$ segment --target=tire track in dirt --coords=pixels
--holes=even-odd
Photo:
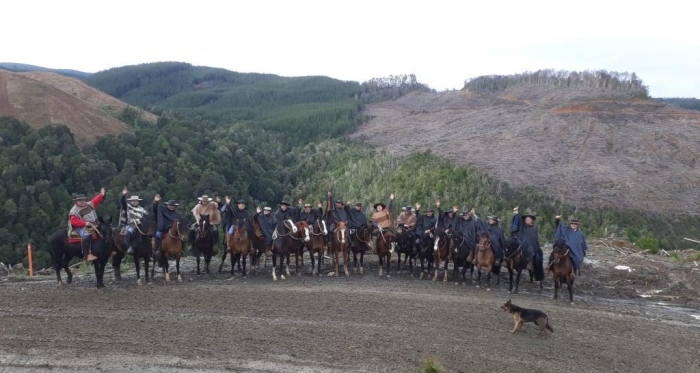
[[[15,113],[14,107],[10,101],[7,86],[7,80],[4,75],[5,74],[0,70],[0,114],[2,115],[14,117]]]

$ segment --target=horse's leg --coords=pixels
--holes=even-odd
[[[289,268],[291,261],[291,252],[288,251],[285,256],[286,261],[284,260],[283,259],[284,266],[279,267],[282,268],[280,269],[284,268],[287,279],[291,277],[289,270]]]
[[[210,264],[213,254],[213,252],[214,248],[212,247],[211,251],[207,251],[204,256],[205,262],[205,272],[206,274],[210,274]]]
[[[349,265],[349,248],[346,247],[343,251],[343,255],[344,263],[343,262],[344,273],[346,277],[349,276],[348,263]]]
[[[233,250],[227,244],[227,246],[223,251],[221,262],[219,268],[218,273],[222,273],[223,267],[224,264],[227,256],[228,250]],[[233,252],[231,255],[231,265],[233,266],[234,261],[233,260]],[[231,273],[233,276],[233,269],[232,267]]]
[[[242,274],[242,278],[246,278],[247,276],[246,262],[247,260],[247,253],[243,253],[245,254],[241,254],[241,258],[240,259],[242,262],[242,268],[241,272]]]
[[[200,267],[200,257],[199,253],[197,249],[194,249],[194,253],[196,257],[197,269],[196,274],[199,275],[201,274]]]
[[[453,266],[453,276],[455,280],[455,285],[461,284],[461,280],[458,275],[459,266],[458,265],[456,260],[455,259]]]
[[[515,285],[515,289],[514,293],[516,293],[516,295],[519,291],[519,283],[521,276],[522,272],[522,268],[518,268],[517,271],[516,281]]]
[[[272,255],[272,277],[273,281],[277,281],[276,271],[277,261],[277,255],[278,254],[274,253]]]
[[[311,263],[312,273],[312,277],[317,277],[316,262],[314,255],[314,253],[311,249],[309,252]],[[319,258],[319,264],[320,262],[320,256]]]
[[[298,251],[295,254],[295,274],[298,276],[302,275],[301,274],[299,270],[300,268],[300,259],[303,259],[303,246],[299,253]],[[302,258],[299,257],[302,256]]]
[[[67,284],[71,284],[73,279],[73,274],[69,266],[70,260],[71,260],[73,256],[72,255],[68,255],[66,254],[63,259],[63,263],[62,263],[64,271],[66,272],[67,277],[66,282]]]
[[[122,279],[120,271],[121,262],[124,257],[118,250],[113,257],[112,255],[112,259],[111,262],[113,270],[114,278],[115,281],[121,281]]]
[[[365,253],[366,252],[362,251],[360,253],[360,267],[359,272],[360,274],[364,274],[363,264],[363,260]]]
[[[138,253],[135,249],[135,253],[133,256],[135,269],[136,273],[137,285],[141,285],[143,284],[141,279],[140,272],[140,261],[138,255]]]
[[[150,255],[146,254],[146,255],[144,258],[144,266],[145,282],[147,283],[152,279],[149,279],[149,269],[150,259]]]
[[[556,272],[555,270],[553,274],[554,280],[554,295],[553,299],[558,299],[558,290],[560,286],[560,282]]]
[[[54,268],[56,273],[58,286],[59,286],[63,285],[61,277],[60,271],[63,266],[62,261],[62,254],[60,258],[57,254],[54,254]]]
[[[490,290],[491,284],[491,274],[493,267],[493,265],[491,265],[487,267],[487,290]]]
[[[241,258],[241,254],[239,253],[234,254],[233,251],[230,256],[230,260],[231,268],[230,275],[233,277],[235,277],[235,275],[234,271],[235,265]],[[226,250],[223,252],[226,253]],[[226,254],[225,253],[224,255],[225,256]],[[240,268],[240,263],[239,266]]]
[[[434,272],[433,281],[437,281],[438,277],[439,267],[440,261],[439,252],[436,252],[435,256],[434,257],[433,262],[434,264],[437,260],[437,265],[435,265]]]
[[[477,283],[476,287],[479,288],[481,284],[482,268],[480,264],[477,264],[476,268],[477,272]]]
[[[513,289],[513,270],[510,266],[506,269],[508,269],[509,277],[509,293],[512,293]]]
[[[570,275],[568,276],[567,277],[567,289],[569,293],[569,297],[570,303],[573,303],[573,284],[574,280],[570,277],[572,276]]]
[[[353,271],[356,273],[358,273],[359,270],[358,265],[358,253],[354,251],[352,252],[353,256]]]
[[[391,251],[387,252],[387,261],[386,266],[387,274],[387,278],[390,278],[390,269],[391,255]]]
[[[180,272],[180,261],[182,253],[181,255],[176,256],[176,266],[177,282],[182,282],[182,280]]]
[[[163,267],[162,265],[163,271],[163,275],[165,279],[165,282],[170,282],[169,269],[169,263],[167,255],[164,253],[162,253],[162,261]]]

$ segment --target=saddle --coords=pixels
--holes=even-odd
[[[72,226],[69,221],[68,226],[68,242],[71,243],[81,243],[82,239],[82,237],[74,230]],[[96,232],[93,232],[91,236],[93,241],[98,239],[99,237]],[[89,228],[84,228],[87,229]]]

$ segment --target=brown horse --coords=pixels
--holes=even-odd
[[[433,281],[437,281],[441,261],[444,261],[444,275],[443,282],[448,282],[448,269],[452,239],[448,231],[440,229],[435,229],[434,258],[435,272],[433,277]]]
[[[306,244],[310,241],[310,227],[306,221],[300,221],[295,223],[297,228],[297,232],[292,235],[295,240],[290,249],[290,253],[294,253],[295,257],[295,274],[300,277],[300,268],[303,269],[303,258],[304,248]],[[290,259],[288,256],[287,262],[290,263]],[[301,264],[299,263],[301,258]]]
[[[396,238],[393,233],[389,230],[384,230],[380,228],[375,228],[375,233],[378,229],[380,236],[376,240],[376,251],[379,258],[379,276],[383,276],[383,270],[384,260],[386,260],[386,264],[387,278],[390,278],[390,264],[391,256],[395,251],[396,241],[395,243]]]
[[[246,263],[248,254],[251,249],[251,241],[248,235],[246,221],[243,219],[237,219],[234,224],[236,228],[233,235],[229,235],[226,231],[226,243],[227,247],[223,255],[222,261],[220,265],[219,272],[221,272],[228,251],[231,255],[231,276],[235,277],[234,268],[237,263],[244,279],[247,275],[246,270]],[[242,270],[241,267],[241,260],[242,262]]]
[[[349,241],[348,230],[345,222],[336,222],[336,228],[332,240],[333,261],[334,265],[334,272],[329,273],[328,276],[333,277],[338,277],[339,255],[342,251],[344,260],[343,265],[345,276],[349,276],[348,266],[349,258]]]
[[[169,269],[169,258],[175,258],[176,266],[177,282],[183,282],[180,273],[180,259],[183,254],[183,241],[186,237],[187,223],[182,216],[180,219],[176,220],[166,233],[162,237],[161,249],[162,251],[159,258],[154,257],[154,265],[151,271],[152,279],[154,275],[155,261],[159,261],[158,265],[163,269],[163,275],[166,282],[170,282]]]
[[[288,278],[290,276],[289,269],[289,263],[290,253],[297,240],[292,236],[298,232],[298,230],[294,222],[289,218],[279,222],[273,236],[272,251],[272,262],[273,266],[272,271],[273,282],[277,280],[276,272],[277,266],[277,260],[279,259],[279,264],[282,281],[286,279],[284,274],[282,274],[283,268]],[[287,259],[287,263],[285,264],[285,259]]]
[[[324,254],[326,247],[326,238],[328,234],[326,224],[324,219],[319,217],[311,227],[310,236],[310,240],[306,245],[311,259],[312,269],[312,276],[317,276],[320,272]],[[318,270],[316,266],[314,254],[318,254]]]
[[[495,258],[489,233],[487,232],[482,232],[479,238],[477,255],[476,256],[476,265],[478,273],[477,286],[476,284],[477,289],[481,284],[482,269],[487,269],[487,278],[488,290],[490,290],[491,280],[491,274],[494,267]],[[500,276],[497,276],[497,285],[500,281]]]
[[[364,274],[363,264],[364,256],[368,250],[371,245],[372,237],[372,230],[368,226],[364,224],[357,229],[353,239],[355,244],[351,248],[353,255],[353,267],[355,273]],[[358,253],[359,255],[359,267],[358,264]]]
[[[251,264],[252,268],[256,270],[256,274],[259,269],[259,262],[262,255],[265,254],[267,258],[271,253],[271,246],[266,245],[264,236],[261,229],[260,224],[256,219],[253,219],[252,228],[253,226],[253,233],[254,237],[251,238],[252,244],[251,260]]]
[[[570,254],[570,249],[564,240],[556,240],[553,246],[552,256],[550,258],[550,262],[547,267],[548,273],[551,269],[555,288],[554,299],[558,299],[558,291],[562,284],[562,282],[566,282],[569,295],[569,301],[573,303],[573,285],[575,277],[574,271],[573,260]]]
[[[148,214],[143,216],[141,222],[133,227],[131,239],[134,250],[134,261],[137,281],[137,285],[143,285],[143,281],[140,274],[140,259],[143,259],[145,282],[149,283],[149,266],[152,254],[151,238],[155,232],[156,222],[153,215]],[[125,227],[118,227],[113,229],[112,242],[113,247],[112,258],[112,264],[114,271],[115,281],[121,281],[121,276],[120,265],[126,254],[127,249],[124,234],[127,228]]]

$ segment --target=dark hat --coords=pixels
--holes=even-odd
[[[288,202],[284,200],[282,201],[281,201],[279,205],[281,206],[283,205],[290,206],[290,202],[289,204]]]
[[[309,203],[307,203],[303,205],[305,206],[303,207],[311,207],[313,206]]]
[[[572,218],[569,220],[569,224],[581,224],[579,220],[577,219]]]
[[[174,200],[170,200],[166,202],[163,204],[170,206],[179,206],[179,204]]]
[[[85,194],[76,194],[74,198],[73,199],[74,201],[81,200],[85,200],[86,198]]]
[[[357,206],[361,207],[363,204],[361,202],[357,202],[356,201],[355,206]]]
[[[384,210],[385,208],[386,210],[386,205],[382,203],[377,203],[375,204],[374,205],[374,209],[376,210],[378,206],[382,206]]]
[[[336,198],[334,202],[337,203],[344,204],[343,200],[339,198]]]
[[[452,209],[450,209],[445,212],[445,213],[449,214],[450,213],[454,213],[456,212]]]
[[[536,220],[536,216],[534,212],[530,209],[528,208],[523,214],[522,212],[522,217],[524,218],[529,217],[533,219],[534,220]]]
[[[413,207],[409,205],[410,206],[406,206],[405,209],[407,211],[412,211]]]
[[[434,209],[432,208],[428,208],[426,211],[426,213],[433,212],[434,214]]]
[[[487,217],[489,220],[493,220],[500,221],[499,217],[495,215],[491,215]]]
[[[240,199],[236,201],[236,204],[246,204],[246,201],[244,199]]]

